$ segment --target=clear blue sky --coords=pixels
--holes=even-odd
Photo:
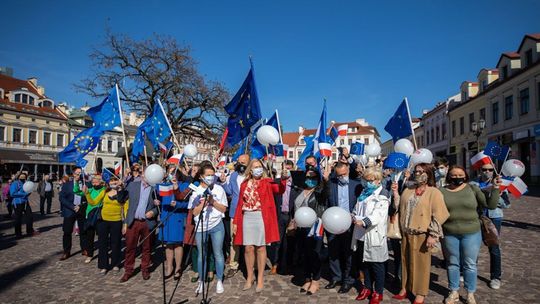
[[[263,115],[268,116],[277,108],[286,131],[296,130],[299,124],[312,128],[316,127],[324,96],[328,99],[328,120],[344,121],[362,117],[378,128],[384,139],[390,138],[382,128],[403,97],[408,96],[413,116],[419,116],[422,109],[430,108],[437,102],[458,92],[462,80],[474,80],[481,68],[495,66],[501,52],[516,50],[524,34],[540,32],[540,1],[394,1],[122,1],[21,1],[10,0],[2,2],[0,65],[14,68],[16,78],[36,76],[50,98],[76,105],[99,102],[75,92],[72,85],[89,74],[90,62],[88,56],[90,49],[103,41],[104,30],[108,23],[113,32],[124,33],[136,38],[145,38],[153,33],[166,34],[192,46],[200,71],[210,79],[222,81],[234,95],[249,69],[248,55],[253,55]]]

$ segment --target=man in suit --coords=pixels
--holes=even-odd
[[[338,293],[347,293],[355,282],[351,275],[352,261],[352,252],[351,248],[352,232],[352,224],[350,229],[344,233],[339,235],[335,235],[327,232],[329,256],[329,264],[332,277],[325,289],[332,289],[341,284]],[[342,208],[350,213],[353,211],[357,198],[361,193],[363,188],[360,182],[349,178],[349,164],[339,162],[335,167],[335,175],[330,178],[328,185],[328,208],[336,206]]]
[[[54,195],[54,191],[52,182],[49,175],[44,175],[43,180],[39,182],[38,186],[37,191],[40,197],[40,211],[41,215],[45,215],[45,202],[46,204],[46,213],[51,215],[51,211],[52,199]]]
[[[124,265],[125,271],[120,281],[125,283],[133,275],[134,269],[136,251],[139,240],[144,240],[142,244],[142,251],[141,270],[143,279],[147,281],[150,277],[151,251],[151,238],[150,231],[155,228],[159,202],[154,189],[146,180],[143,175],[142,180],[130,182],[117,200],[124,202],[128,199],[128,205],[127,214],[122,227],[122,234],[125,235],[126,243],[125,260]]]
[[[272,243],[269,247],[269,256],[272,266],[270,273],[271,275],[276,274],[279,268],[280,273],[287,274],[287,261],[292,259],[292,246],[288,246],[289,240],[285,232],[290,221],[294,216],[292,212],[295,199],[298,195],[300,191],[295,191],[289,171],[294,170],[294,163],[290,160],[285,160],[282,165],[282,173],[281,177],[276,179],[276,183],[280,183],[282,178],[287,180],[286,189],[283,194],[275,194],[274,197],[276,207],[280,240],[280,242]]]
[[[226,278],[231,278],[239,271],[239,264],[238,260],[240,253],[240,246],[233,244],[234,237],[232,233],[233,220],[234,218],[237,205],[239,199],[240,187],[241,184],[244,180],[244,173],[250,161],[250,155],[244,154],[240,155],[235,166],[235,170],[226,180],[223,174],[221,178],[222,185],[227,195],[231,197],[231,200],[227,219],[229,223],[229,228],[225,231],[229,231],[230,237],[227,239],[230,239],[229,250],[229,269],[226,274]]]
[[[85,220],[85,210],[84,205],[86,200],[83,192],[82,191],[84,181],[81,178],[81,173],[82,171],[80,167],[75,167],[73,171],[73,175],[71,179],[63,184],[59,196],[61,207],[61,214],[63,218],[63,254],[60,259],[63,261],[70,257],[72,245],[72,235],[75,222],[77,222],[80,229],[83,229]],[[83,255],[87,255],[85,250],[86,244],[85,234],[83,232],[80,236],[80,246]]]

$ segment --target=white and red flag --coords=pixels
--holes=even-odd
[[[508,192],[510,192],[514,197],[519,198],[528,191],[528,188],[526,184],[519,177],[515,177],[511,184],[507,187]]]
[[[182,162],[183,158],[183,154],[176,154],[172,156],[166,161],[169,163],[176,164],[180,164]]]
[[[343,125],[338,126],[338,128],[337,128],[339,136],[346,136],[348,131],[348,126],[347,124],[343,124]]]
[[[116,162],[114,166],[114,173],[116,176],[120,176],[121,171],[122,167],[121,163],[120,162]]]
[[[487,164],[491,164],[491,160],[490,157],[484,154],[484,151],[481,151],[471,158],[471,162],[472,166],[473,169],[478,170],[484,165]]]
[[[173,194],[173,186],[172,184],[168,185],[160,184],[158,186],[158,191],[160,196],[162,197],[169,196]]]
[[[329,157],[332,155],[332,145],[328,143],[323,142],[319,142],[318,145],[320,155],[324,156]]]

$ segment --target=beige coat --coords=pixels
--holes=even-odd
[[[412,195],[414,195],[414,189],[405,189],[401,195],[399,203],[400,221],[400,225],[402,232],[406,228],[421,232],[428,232],[428,228],[430,224],[432,217],[441,225],[448,219],[449,213],[446,207],[442,193],[436,187],[426,187],[426,189],[412,213],[409,224],[409,227],[405,227],[406,210],[407,202]]]

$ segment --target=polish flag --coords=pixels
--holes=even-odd
[[[324,156],[329,157],[332,155],[332,148],[331,144],[322,142],[318,144],[319,151],[320,155]]]
[[[169,196],[173,194],[173,185],[158,185],[159,195],[162,197]]]
[[[341,125],[337,127],[339,136],[346,136],[347,134],[348,129],[348,125],[347,124],[343,124],[345,125]]]
[[[181,163],[183,158],[183,154],[176,154],[174,155],[167,160],[168,163],[179,164]]]
[[[227,158],[229,157],[225,156],[222,156],[221,158],[220,156],[219,162],[217,166],[217,167],[221,167],[225,166],[227,162]]]
[[[489,156],[485,155],[483,151],[481,151],[471,158],[472,169],[479,170],[483,165],[492,163],[491,162],[491,160]]]
[[[283,144],[283,155],[286,160],[288,157],[288,153],[289,145]]]
[[[507,189],[515,198],[519,198],[528,191],[528,188],[526,184],[519,177],[515,177],[511,184],[507,187]]]
[[[502,192],[507,189],[510,184],[512,183],[513,179],[512,177],[502,177],[501,180],[501,184],[499,188],[500,190],[500,192]]]
[[[114,166],[114,173],[115,175],[120,176],[121,171],[122,167],[120,162],[116,162]]]

